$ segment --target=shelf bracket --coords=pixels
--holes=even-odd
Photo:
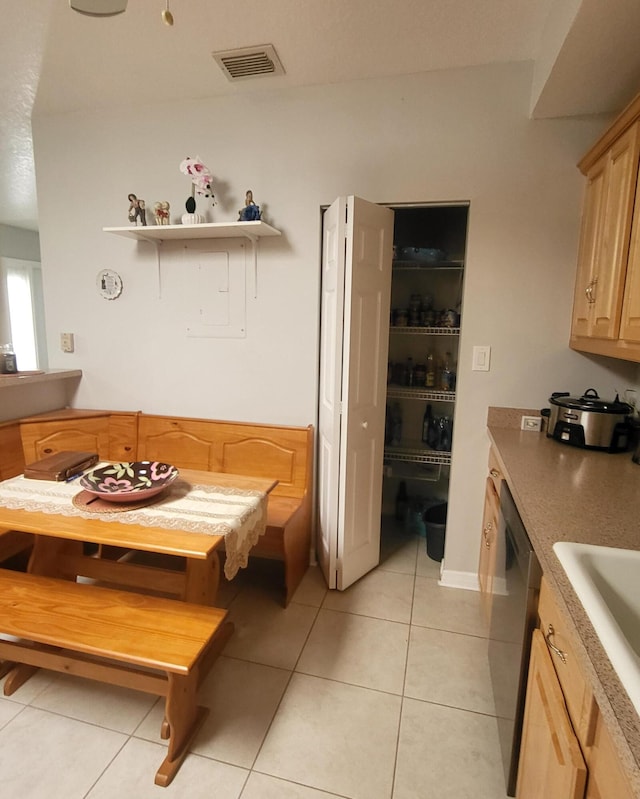
[[[245,232],[246,237],[252,244],[253,267],[254,281],[254,298],[257,298],[258,294],[258,272],[257,267],[258,241],[258,237]]]

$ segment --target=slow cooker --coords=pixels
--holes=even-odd
[[[578,447],[616,452],[624,452],[629,448],[631,431],[628,419],[633,410],[630,405],[619,400],[618,396],[612,401],[601,400],[596,390],[590,387],[579,397],[571,397],[568,392],[554,392],[549,399],[552,408],[541,410],[542,415],[548,417],[547,436],[564,443]]]

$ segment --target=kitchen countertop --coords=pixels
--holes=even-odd
[[[496,425],[497,417],[490,410],[488,431],[508,485],[549,584],[560,608],[565,610],[575,632],[577,656],[585,673],[589,677],[597,703],[611,733],[636,795],[640,799],[640,719],[611,665],[587,616],[552,548],[556,541],[571,541],[640,550],[640,465],[633,464],[630,452],[614,454],[572,447],[548,438],[544,433],[526,432]]]

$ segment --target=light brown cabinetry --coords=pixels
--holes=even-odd
[[[555,602],[547,581],[543,578],[540,592],[539,611],[540,627],[534,631],[532,646],[516,795],[518,799],[609,799],[633,799],[634,794],[625,775],[609,731],[591,691],[590,685],[575,655],[575,646],[564,616]]]
[[[541,632],[537,629],[533,634],[526,702],[516,796],[520,799],[548,799],[553,796],[559,799],[583,799],[585,790],[587,770],[577,738],[574,732],[565,707],[562,693]]]
[[[638,174],[640,159],[640,94],[624,111],[580,162],[579,167],[587,178],[584,201],[570,343],[574,349],[636,361],[640,361],[640,276],[638,237],[640,222],[640,193],[638,189]]]

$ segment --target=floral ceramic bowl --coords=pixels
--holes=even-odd
[[[179,475],[178,470],[172,465],[160,462],[147,461],[114,463],[96,469],[81,478],[79,483],[84,490],[107,501],[118,502],[133,502],[151,497],[159,493],[173,482]]]

